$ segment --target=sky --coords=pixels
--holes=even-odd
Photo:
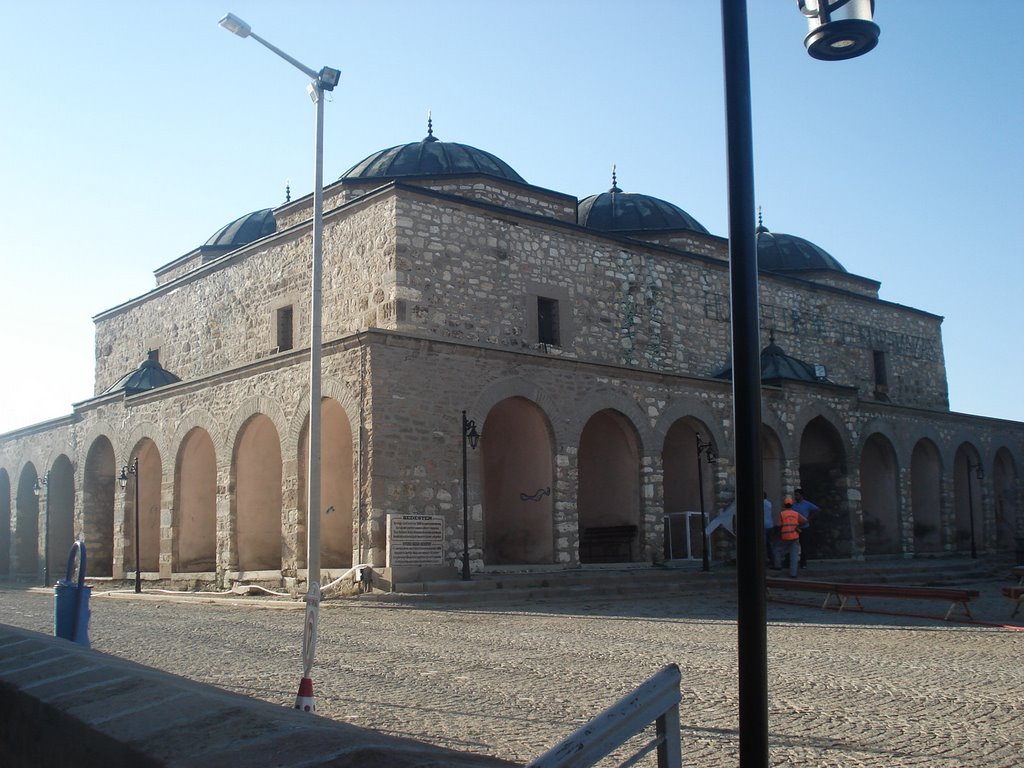
[[[154,271],[205,242],[219,228],[243,214],[283,203],[287,183],[294,199],[312,192],[314,119],[305,76],[254,41],[230,35],[216,23],[229,10],[249,23],[255,32],[316,71],[326,65],[342,70],[342,80],[326,105],[324,166],[327,183],[378,149],[422,139],[429,109],[437,138],[476,146],[502,158],[531,184],[581,197],[608,190],[614,163],[620,189],[657,196],[681,206],[714,234],[728,235],[720,6],[712,0],[349,1],[179,0],[173,2],[0,0],[0,339],[6,354],[0,377],[0,433],[66,415],[94,394],[93,316],[154,288]],[[941,315],[951,410],[1024,422],[1024,298],[1024,147],[1024,53],[1015,24],[998,24],[999,0],[877,0],[880,45],[868,55],[843,63],[811,60],[801,43],[807,28],[794,0],[750,0],[749,14],[756,199],[769,229],[805,237],[828,251],[852,273],[881,281],[880,298]]]

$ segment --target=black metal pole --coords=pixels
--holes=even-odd
[[[134,509],[135,531],[135,593],[141,593],[141,569],[140,532],[139,523],[140,519],[139,506],[139,479],[138,456],[133,460],[132,471],[134,475]]]
[[[738,629],[739,762],[740,768],[768,768],[767,650],[764,562],[761,448],[760,441],[761,420],[757,259],[756,255],[752,129],[746,0],[722,0],[722,9],[729,193],[729,229],[736,482]]]
[[[45,489],[44,502],[45,506],[46,518],[44,533],[44,567],[43,571],[44,581],[44,586],[50,586],[49,566],[50,548],[50,513],[49,498],[48,477],[49,471],[44,476],[43,484]]]
[[[973,493],[971,475],[975,468],[968,459],[966,463],[967,467],[967,483],[969,511],[970,532],[971,554],[972,560],[977,558],[975,534],[974,512],[973,499]]]
[[[710,570],[710,565],[708,547],[707,525],[706,520],[704,495],[703,476],[703,472],[701,458],[702,452],[707,448],[702,443],[700,434],[698,432],[697,437],[697,451],[696,455],[701,521],[702,551],[702,570],[706,572]]]
[[[468,489],[467,466],[467,454],[468,424],[466,416],[466,411],[462,411],[462,424],[461,428],[462,444],[462,468],[463,524],[463,533],[462,580],[471,580],[469,561],[468,513]]]

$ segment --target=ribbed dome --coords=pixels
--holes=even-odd
[[[829,383],[823,367],[812,365],[788,355],[775,342],[773,333],[769,345],[760,352],[760,359],[761,381],[766,382],[772,382],[786,380],[819,383]],[[715,376],[720,379],[732,379],[732,373],[731,365]]]
[[[432,124],[428,123],[428,134],[422,141],[397,146],[378,151],[346,171],[340,178],[349,180],[370,179],[385,179],[398,177],[421,176],[466,175],[481,174],[526,184],[524,179],[506,163],[494,155],[471,146],[452,142],[443,142],[433,136]]]
[[[578,203],[577,218],[580,225],[596,230],[613,232],[618,231],[624,232],[650,230],[691,230],[707,234],[707,230],[691,216],[676,205],[648,195],[622,192],[618,187],[613,173],[613,184],[609,191],[587,197]]]
[[[180,381],[179,377],[163,368],[158,361],[156,352],[150,351],[147,357],[136,370],[131,371],[105,390],[103,394],[108,394],[123,390],[127,396],[136,394]]]
[[[780,272],[790,272],[810,270],[828,270],[846,273],[847,271],[835,258],[818,246],[805,239],[793,235],[771,232],[759,222],[756,232],[758,263],[759,269]]]
[[[226,225],[215,233],[204,245],[205,248],[214,248],[228,250],[234,249],[276,232],[276,222],[272,210],[268,208],[245,215]]]

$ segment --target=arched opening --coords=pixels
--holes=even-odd
[[[125,565],[134,571],[136,566],[135,553],[135,527],[137,519],[139,529],[139,554],[138,567],[141,572],[158,573],[159,569],[161,530],[160,512],[162,491],[162,462],[157,447],[151,439],[144,438],[137,445],[131,455],[138,460],[137,472],[134,477],[129,477],[125,490],[125,528],[127,540],[125,546]],[[136,497],[139,505],[137,518],[135,508]]]
[[[110,441],[104,436],[99,436],[91,445],[87,454],[83,476],[83,539],[86,545],[89,573],[98,577],[113,577],[114,495],[117,475],[114,452]]]
[[[321,414],[321,488],[320,549],[322,568],[350,568],[353,564],[353,515],[355,495],[354,490],[354,447],[352,427],[346,412],[337,400],[323,398]],[[309,422],[307,418],[299,439],[300,467],[299,506],[305,530],[305,522],[308,518],[308,480]],[[300,543],[298,561],[305,566],[307,555],[304,538]]]
[[[216,570],[216,533],[217,469],[214,445],[207,431],[201,428],[193,428],[186,436],[179,449],[175,482],[175,544],[172,570],[185,573],[212,572]]]
[[[1024,522],[1019,519],[1021,512],[1016,506],[1019,499],[1017,471],[1011,453],[1005,448],[1000,448],[996,454],[993,470],[993,488],[995,499],[996,546],[999,551],[1010,551],[1015,549],[1017,535],[1024,536]]]
[[[984,472],[977,449],[969,443],[963,443],[957,450],[953,466],[954,478],[954,548],[960,552],[974,554],[984,550],[986,542],[982,498],[984,476],[978,477],[979,471]]]
[[[484,562],[488,565],[519,564],[546,564],[554,562],[553,519],[553,448],[550,428],[543,411],[533,402],[521,397],[512,397],[501,401],[491,408],[483,425],[479,447],[483,478],[483,520]]]
[[[9,577],[11,573],[11,560],[10,556],[11,546],[11,491],[10,478],[6,470],[0,469],[0,577]]]
[[[800,447],[800,482],[805,498],[820,507],[810,525],[801,535],[801,545],[808,558],[826,558],[849,557],[852,553],[852,535],[847,497],[847,479],[846,458],[838,430],[826,420],[819,416],[810,421],[803,431]]]
[[[39,477],[33,463],[28,463],[22,470],[19,480],[16,501],[15,536],[15,572],[18,578],[34,581],[38,578],[40,561],[39,556],[39,499],[34,492]]]
[[[631,527],[640,532],[640,443],[634,427],[624,415],[617,411],[607,409],[594,414],[586,424],[580,437],[578,510],[581,541],[589,537],[588,529]],[[633,561],[637,548],[635,539],[621,544],[609,541],[609,546],[614,545],[615,551],[605,547],[595,549],[581,547],[580,562]]]
[[[938,449],[932,441],[923,438],[914,447],[911,462],[911,499],[913,523],[914,551],[918,554],[939,553],[943,548],[942,517],[942,470],[941,459]]]
[[[894,448],[886,437],[877,433],[870,436],[864,445],[861,456],[860,474],[865,548],[865,555],[899,554],[901,537],[900,524],[897,457]]]
[[[62,454],[55,461],[49,473],[47,485],[44,491],[47,507],[47,527],[49,543],[48,568],[51,583],[65,576],[68,555],[75,539],[74,524],[74,470],[69,458]],[[91,572],[91,551],[89,556],[89,568]]]
[[[674,422],[666,433],[662,454],[665,525],[664,557],[669,560],[703,558],[702,511],[709,520],[715,516],[717,509],[713,470],[708,466],[706,446],[712,444],[710,433],[706,426],[693,419],[683,418]],[[698,456],[698,434],[702,448]],[[713,453],[717,456],[718,450],[712,445]]]
[[[235,491],[232,507],[233,516],[236,522],[236,537],[239,569],[244,571],[255,570],[280,570],[282,543],[282,461],[279,435],[272,421],[264,414],[257,414],[248,420],[242,428],[236,442],[233,465]]]

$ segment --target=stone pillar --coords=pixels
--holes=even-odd
[[[640,493],[641,501],[640,508],[639,561],[657,564],[664,562],[664,471],[662,457],[660,453],[650,454],[641,457],[640,475]]]
[[[579,521],[577,501],[579,476],[578,451],[577,446],[556,446],[554,487],[553,491],[554,503],[552,512],[555,543],[554,552],[554,563],[579,567]]]

